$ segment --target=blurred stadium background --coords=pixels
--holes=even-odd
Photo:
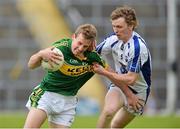
[[[29,57],[40,49],[49,46],[51,42],[55,41],[63,37],[70,37],[72,33],[79,24],[86,23],[92,23],[98,28],[98,42],[100,42],[108,33],[112,31],[111,24],[109,17],[112,10],[121,5],[130,5],[136,10],[140,25],[137,30],[145,39],[149,46],[152,56],[153,67],[152,82],[152,93],[148,103],[146,114],[179,114],[180,104],[180,72],[179,65],[180,52],[178,51],[180,48],[179,40],[180,34],[178,31],[180,27],[179,21],[180,17],[180,0],[101,0],[0,0],[0,112],[11,111],[26,111],[25,105],[32,88],[38,84],[43,77],[44,71],[40,68],[32,71],[27,69],[27,64]],[[95,114],[99,112],[103,104],[103,99],[107,89],[107,80],[98,76],[94,76],[79,93],[80,101],[78,108],[78,114]]]

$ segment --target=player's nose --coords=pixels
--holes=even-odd
[[[79,46],[78,48],[81,53],[83,50],[83,46]]]

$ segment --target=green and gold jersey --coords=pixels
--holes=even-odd
[[[94,74],[92,70],[92,63],[95,62],[99,63],[100,65],[105,66],[103,61],[99,55],[94,51],[92,52],[86,51],[84,54],[86,58],[85,60],[81,60],[73,55],[71,48],[72,40],[70,39],[63,39],[54,43],[54,44],[52,45],[61,50],[64,56],[64,62],[63,66],[60,67],[58,71],[53,72],[49,71],[47,71],[47,73],[43,79],[43,80],[41,83],[41,88],[44,90],[58,93],[64,95],[68,96],[72,96],[76,95],[78,91]]]

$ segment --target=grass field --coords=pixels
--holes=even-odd
[[[138,117],[131,122],[127,127],[130,128],[180,128],[180,117],[174,116],[167,116],[169,117],[159,116],[154,117],[140,116],[142,117]],[[0,113],[0,128],[22,128],[25,120],[26,115],[22,113],[16,113],[10,114],[4,113]],[[96,123],[98,118],[98,114],[97,116],[77,116],[73,125],[72,128],[94,128],[96,127]],[[47,128],[48,127],[47,122],[43,125],[43,128]]]

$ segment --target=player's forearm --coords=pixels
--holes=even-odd
[[[108,77],[116,86],[120,88],[127,97],[131,97],[133,93],[131,91],[128,87],[128,85],[119,79],[120,74],[114,73],[108,72],[110,73],[106,73],[106,77]]]
[[[135,80],[134,82],[135,78],[134,80],[133,77],[126,74],[120,74],[116,73],[106,70],[105,70],[103,74],[105,76],[111,80],[114,84],[119,85],[134,85],[134,84]]]
[[[28,68],[33,69],[39,67],[41,64],[42,56],[41,58],[40,52],[37,53],[31,56],[29,61],[28,64]]]
[[[118,86],[119,85],[126,85],[123,83],[121,83],[123,82],[118,79],[120,78],[117,78],[116,73],[108,72],[110,71],[105,71],[104,73],[104,77],[105,76],[109,79],[116,85]]]

